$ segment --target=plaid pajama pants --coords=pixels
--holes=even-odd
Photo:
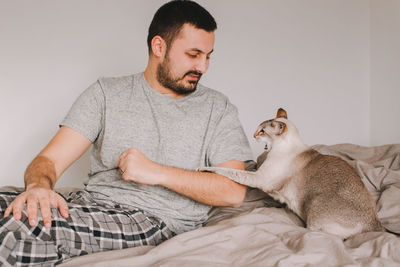
[[[50,229],[45,228],[39,212],[37,226],[29,226],[28,219],[24,210],[21,220],[17,221],[11,215],[5,218],[3,216],[5,209],[20,192],[0,192],[0,266],[24,266],[33,265],[52,266],[68,258],[108,250],[120,249],[145,245],[157,245],[175,235],[159,218],[147,216],[139,209],[130,210],[122,208],[117,205],[113,207],[104,207],[95,204],[87,191],[82,190],[64,195],[69,207],[69,217],[65,220],[56,208],[52,208],[52,225]]]

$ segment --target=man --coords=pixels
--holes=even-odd
[[[246,188],[220,175],[193,171],[200,166],[215,166],[244,169],[244,161],[251,159],[251,151],[238,118],[236,109],[222,94],[198,84],[200,78],[207,70],[214,43],[215,19],[203,8],[193,1],[171,1],[160,8],[156,13],[149,28],[148,42],[149,50],[149,60],[145,72],[125,77],[100,79],[92,85],[78,98],[61,124],[59,131],[28,167],[25,174],[25,191],[16,197],[2,196],[8,206],[0,223],[0,259],[12,265],[18,263],[57,262],[70,257],[106,250],[143,245],[156,245],[175,235],[198,227],[206,220],[210,206],[239,206],[244,199]],[[85,189],[71,193],[65,199],[53,190],[54,185],[63,172],[92,145],[91,170]]]

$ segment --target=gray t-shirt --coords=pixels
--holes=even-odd
[[[156,216],[162,219],[173,232],[180,233],[199,227],[206,220],[210,206],[199,203],[161,186],[147,186],[123,180],[117,168],[120,154],[127,149],[135,147],[145,154],[150,160],[166,165],[192,170],[204,166],[213,166],[231,160],[247,161],[252,159],[252,153],[237,114],[237,110],[223,94],[199,84],[196,91],[182,98],[174,98],[160,94],[149,86],[142,72],[131,76],[112,78],[101,78],[80,95],[61,124],[77,131],[93,142],[91,154],[91,167],[86,187],[98,203],[104,205],[118,204],[124,207],[141,209],[150,216]]]

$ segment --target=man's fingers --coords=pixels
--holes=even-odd
[[[123,165],[122,164],[119,168],[122,175],[123,174],[127,171],[127,166]]]
[[[69,214],[68,213],[68,206],[65,200],[61,196],[57,196],[57,201],[56,206],[59,210],[61,215],[65,218],[68,218]]]
[[[136,150],[135,149],[131,149],[133,148],[126,150],[121,153],[119,159],[119,163],[120,163],[126,160],[126,159],[130,153],[133,153],[131,152]]]
[[[37,222],[37,200],[29,200],[31,201],[27,201],[27,213],[29,221],[29,225],[31,226],[35,226]]]
[[[12,209],[12,205],[9,205],[6,209],[4,213],[3,218],[8,217],[10,214],[13,208]]]
[[[126,161],[122,160],[123,161],[120,161],[118,166],[120,170],[122,177],[123,175],[127,170],[127,166]]]
[[[50,228],[51,226],[51,219],[52,221],[51,214],[50,204],[48,199],[41,199],[39,200],[40,210],[42,217],[44,225],[46,228]]]
[[[126,155],[126,151],[125,151],[123,152],[122,152],[119,158],[119,162],[120,164],[122,160],[123,162],[123,158],[124,159]]]
[[[14,205],[12,208],[12,210],[13,216],[15,220],[20,220],[22,216],[22,208],[21,208],[18,206]]]
[[[22,211],[24,204],[26,200],[25,197],[19,196],[21,197],[18,197],[12,202],[8,208],[9,209],[9,213],[12,211],[14,219],[19,220],[21,219],[22,215]]]
[[[68,218],[68,207],[66,201],[58,194],[51,190],[33,189],[33,191],[28,192],[24,192],[15,198],[6,209],[4,213],[4,217],[10,216],[11,212],[16,220],[20,220],[22,216],[22,211],[26,202],[26,213],[31,227],[35,226],[38,222],[38,207],[40,210],[41,216],[43,220],[44,225],[47,229],[51,227],[52,219],[51,206],[57,207],[60,211],[60,213],[64,218]]]

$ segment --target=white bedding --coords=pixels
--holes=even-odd
[[[176,236],[156,247],[148,246],[93,254],[71,259],[64,262],[59,266],[199,266],[356,266],[400,266],[400,236],[387,232],[372,232],[359,234],[344,241],[335,236],[306,229],[298,217],[257,189],[250,189],[242,208],[215,208],[211,211],[209,221],[204,227]],[[333,146],[315,146],[321,153],[337,155],[349,162],[361,176],[368,189],[377,201],[378,214],[385,227],[395,233],[400,233],[400,144],[366,148],[349,144],[342,144]]]

